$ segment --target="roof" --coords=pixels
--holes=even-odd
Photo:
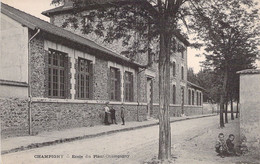
[[[187,81],[187,84],[195,88],[206,91],[207,90],[202,87],[195,84],[191,82]]]
[[[85,7],[84,8],[85,10],[92,9],[105,5],[112,5],[114,1],[115,2],[120,3],[141,2],[145,3],[144,6],[150,5],[150,3],[146,0],[110,0],[89,0],[88,5]],[[49,10],[43,11],[42,14],[48,17],[49,17],[52,15],[58,14],[60,13],[69,12],[73,10],[74,9],[73,4],[71,0],[66,0],[65,4],[62,6],[57,7]],[[190,44],[188,40],[182,35],[181,36],[180,32],[174,32],[174,35],[187,46],[191,45]],[[158,13],[156,12],[155,14],[157,15]]]
[[[24,12],[7,5],[3,3],[1,3],[1,12],[11,18],[25,26],[33,30],[38,29],[45,32],[55,36],[57,36],[83,46],[85,46],[92,49],[101,51],[101,52],[113,57],[114,57],[123,61],[125,61],[140,67],[144,67],[138,63],[134,62],[133,62],[128,58],[118,54],[106,48],[101,46],[94,42],[90,40],[73,33],[50,23],[33,16]]]
[[[245,70],[239,71],[236,73],[241,74],[260,74],[260,69],[247,69]]]

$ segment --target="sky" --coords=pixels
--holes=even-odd
[[[35,16],[42,19],[46,21],[49,21],[49,18],[41,14],[41,12],[56,7],[53,5],[49,5],[51,4],[51,0],[1,0],[1,2],[5,3],[13,7],[18,9]],[[201,54],[201,57],[196,57],[196,54],[200,54],[204,51],[190,48],[188,48],[188,53],[187,51],[188,57],[188,66],[189,68],[193,68],[194,72],[194,73],[198,73],[201,69],[200,64],[201,66],[200,62],[205,60],[205,59]],[[260,61],[258,61],[258,66],[260,66]]]

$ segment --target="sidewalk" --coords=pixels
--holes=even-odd
[[[122,126],[121,124],[115,125],[106,126],[104,125],[100,125],[92,127],[87,127],[68,129],[59,131],[43,132],[35,136],[27,136],[8,138],[1,140],[1,154],[6,154],[14,152],[26,150],[46,146],[78,140],[90,138],[119,132],[132,130],[142,128],[158,125],[160,123],[155,118],[150,120],[141,122],[126,122],[126,125]],[[181,121],[191,119],[214,116],[217,114],[208,114],[206,115],[191,116],[181,117],[172,117],[171,122]]]

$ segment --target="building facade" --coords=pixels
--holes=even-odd
[[[239,111],[240,115],[240,136],[241,142],[247,146],[250,152],[251,153],[256,154],[259,158],[260,148],[260,132],[259,134],[260,128],[260,75],[260,69],[255,70],[249,69],[250,70],[245,70],[237,72],[240,74],[240,92],[239,97],[240,107]]]
[[[120,46],[110,45],[102,45],[95,37],[83,36],[77,31],[71,28],[64,29],[60,27],[62,22],[69,11],[64,14],[53,14],[51,17],[51,23],[46,22],[26,13],[1,3],[1,64],[0,75],[1,133],[3,137],[11,136],[26,135],[29,130],[32,135],[44,131],[78,127],[91,126],[103,124],[104,118],[104,104],[108,101],[117,111],[123,104],[126,109],[126,121],[143,121],[150,117],[157,117],[159,104],[158,69],[158,64],[154,63],[151,67],[147,69],[143,66],[147,64],[149,57],[144,55],[137,60],[133,61],[119,54]],[[177,36],[178,43],[185,48],[185,51],[171,55],[171,93],[170,116],[180,116],[181,114],[194,115],[203,113],[202,102],[202,88],[191,83],[187,83],[187,48],[188,42]],[[187,96],[191,90],[193,97],[191,103]]]

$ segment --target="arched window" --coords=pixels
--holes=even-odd
[[[181,95],[182,99],[182,103],[181,101],[182,107],[184,104],[184,95],[185,97],[184,92],[184,87],[181,87],[181,93],[182,97]]]
[[[188,104],[191,105],[191,90],[189,88],[188,93]]]
[[[192,105],[194,105],[194,91],[192,89]]]
[[[196,96],[197,98],[197,104],[195,105],[200,105],[199,100],[199,93],[198,91]]]
[[[181,70],[181,79],[184,80],[184,67],[182,65]]]
[[[176,87],[177,86],[173,85],[173,91],[172,89],[173,99],[173,104],[176,104]]]
[[[176,75],[176,64],[177,63],[173,62],[172,69],[173,71],[172,72],[174,78]]]

